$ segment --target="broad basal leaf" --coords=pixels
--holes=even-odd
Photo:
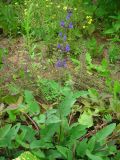
[[[61,154],[64,158],[64,159],[68,160],[72,160],[73,159],[72,156],[72,151],[70,150],[66,147],[60,146],[56,146],[57,149]]]
[[[45,149],[54,148],[53,144],[51,143],[41,139],[42,140],[35,140],[30,144],[30,148],[33,149],[39,148],[40,149]]]
[[[4,138],[8,133],[10,130],[12,125],[10,124],[5,125],[4,127],[0,128],[0,140]]]
[[[25,102],[29,104],[34,101],[34,98],[31,91],[25,90],[24,94],[25,98]]]
[[[88,150],[87,149],[86,154],[90,160],[103,160],[103,158],[99,156],[94,155]]]
[[[96,136],[96,140],[99,142],[105,139],[112,133],[116,126],[116,124],[114,123],[112,124],[111,124],[107,126],[98,132],[97,132]]]
[[[77,146],[76,151],[78,156],[82,157],[86,154],[87,146],[87,139],[85,139],[80,142],[79,143]]]

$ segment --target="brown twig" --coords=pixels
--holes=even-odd
[[[101,129],[106,126],[106,123],[101,124],[100,126],[96,126],[94,130],[90,131],[84,136],[79,139],[81,142],[84,138],[88,138],[97,133],[97,131]]]
[[[33,121],[33,120],[27,113],[23,113],[32,123],[35,127],[38,132],[40,129],[38,125],[37,125],[35,121]]]

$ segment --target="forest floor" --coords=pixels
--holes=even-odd
[[[7,50],[8,54],[4,57],[3,61],[3,65],[2,69],[0,73],[0,83],[1,81],[0,87],[5,88],[5,90],[7,90],[5,86],[9,84],[14,82],[15,84],[20,86],[26,88],[34,90],[35,88],[33,87],[35,83],[36,77],[38,77],[50,79],[58,81],[62,78],[63,82],[68,78],[67,74],[71,75],[71,82],[75,89],[76,88],[82,90],[86,90],[90,88],[94,88],[98,90],[100,92],[105,92],[105,82],[104,78],[101,78],[97,72],[89,72],[86,65],[85,57],[85,53],[81,54],[79,59],[80,63],[79,67],[72,63],[72,62],[69,58],[67,63],[68,65],[66,69],[56,69],[55,65],[49,61],[47,57],[39,55],[35,56],[32,60],[30,57],[28,53],[25,48],[25,46],[24,39],[20,37],[14,39],[0,38],[0,48]],[[109,69],[111,70],[111,75],[112,79],[120,81],[120,71],[119,69],[120,63],[117,63],[113,65],[110,65]],[[47,49],[43,42],[39,42],[37,45],[37,50],[41,52],[47,52]],[[93,59],[93,63],[98,64],[100,63],[98,59]],[[30,73],[31,74],[31,78],[26,74]],[[25,71],[25,75],[23,75],[24,73]]]

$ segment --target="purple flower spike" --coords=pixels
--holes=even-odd
[[[72,14],[72,12],[68,12],[68,15],[66,16],[66,20],[69,20]]]
[[[73,26],[72,22],[71,22],[68,27],[68,28],[72,29],[73,27]]]
[[[61,33],[60,31],[59,36],[62,37],[62,32]]]
[[[68,14],[66,17],[66,20],[69,20],[70,18],[70,16]]]
[[[57,48],[60,49],[61,47],[60,43],[59,45],[58,43]]]
[[[67,67],[67,64],[65,59],[61,60],[58,60],[56,64],[56,67],[59,68],[63,67]]]
[[[60,24],[61,27],[65,27],[65,22],[63,21],[61,21]]]
[[[70,51],[70,46],[67,44],[65,48],[65,51],[68,52]]]
[[[67,38],[66,35],[64,35],[63,39],[65,42]]]

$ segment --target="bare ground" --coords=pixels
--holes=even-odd
[[[73,84],[74,88],[82,90],[86,90],[90,88],[94,88],[100,91],[101,92],[105,91],[105,80],[98,75],[97,72],[91,73],[89,73],[86,67],[85,59],[85,55],[84,53],[80,55],[79,59],[81,63],[81,65],[77,70],[75,65],[68,59],[68,63],[67,61],[68,67],[65,69],[57,70],[55,67],[54,62],[50,63],[49,64],[47,60],[48,59],[43,56],[42,57],[38,55],[33,59],[31,59],[26,49],[25,48],[25,43],[23,38],[21,37],[15,39],[1,38],[0,41],[0,48],[9,50],[8,51],[8,55],[7,56],[3,58],[3,63],[4,63],[2,68],[0,71],[0,88],[3,89],[3,87],[6,91],[8,84],[13,83],[23,88],[28,88],[34,90],[35,90],[36,86],[35,84],[38,76],[42,78],[52,79],[58,81],[62,79],[63,81],[67,79],[66,75],[70,74],[71,76],[72,86]],[[120,69],[119,71],[120,64],[118,63],[111,67],[112,70],[111,75],[114,80],[116,80],[120,81]],[[37,45],[38,45],[37,51],[38,51],[43,54],[43,53],[47,52],[47,49],[43,42],[39,42]],[[94,60],[96,63],[100,63],[98,61]],[[25,74],[22,78],[21,74]]]

